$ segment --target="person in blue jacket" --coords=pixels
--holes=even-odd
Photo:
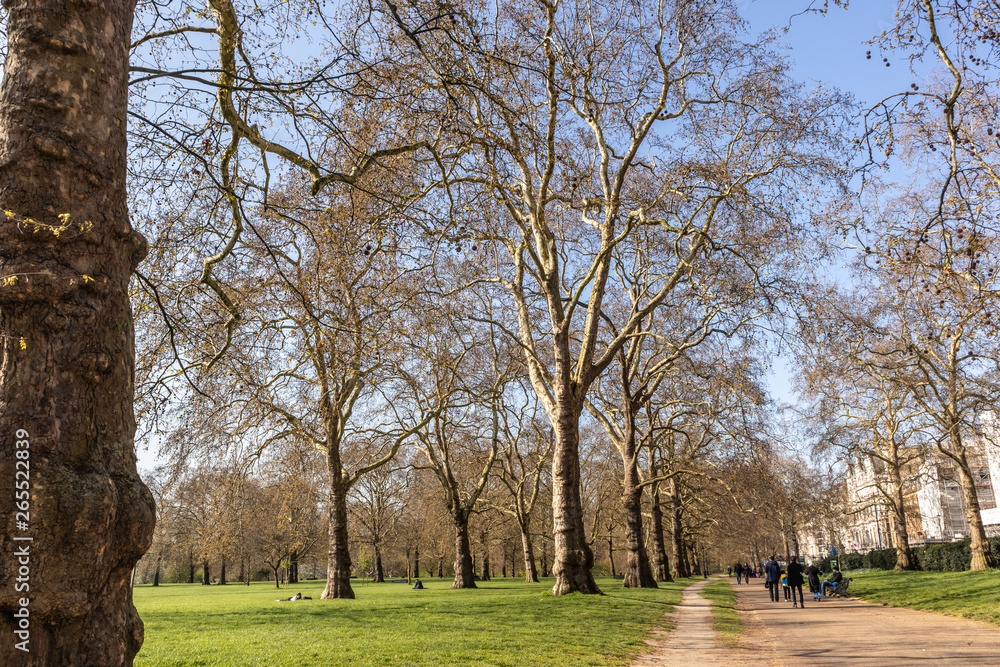
[[[779,586],[781,571],[780,567],[773,554],[764,566],[765,576],[765,586],[769,589],[771,601],[779,602]]]

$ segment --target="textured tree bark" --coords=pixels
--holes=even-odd
[[[651,506],[653,545],[652,555],[653,559],[653,568],[657,581],[664,582],[674,581],[670,572],[669,561],[666,552],[663,528],[663,517],[660,502],[660,494],[658,487],[654,490]]]
[[[0,477],[12,488],[18,468],[31,478],[28,518],[18,517],[10,495],[0,506],[0,653],[1,665],[130,665],[143,642],[143,626],[132,603],[129,573],[150,543],[154,521],[153,498],[137,474],[134,447],[134,333],[128,295],[129,279],[146,252],[146,242],[130,225],[125,200],[127,59],[135,0],[7,0],[7,52],[0,98],[0,208],[14,215],[0,215],[0,416]],[[29,654],[15,647],[19,599],[29,599]],[[27,549],[30,591],[15,591],[16,549]]]
[[[327,450],[327,463],[330,486],[328,507],[329,529],[329,550],[327,580],[326,586],[321,596],[322,599],[355,599],[355,594],[350,584],[351,557],[349,552],[348,529],[347,492],[342,473],[343,469],[340,461],[339,448],[332,447]]]
[[[556,425],[553,461],[553,524],[555,548],[553,570],[556,580],[553,590],[554,596],[575,592],[590,594],[602,594],[592,575],[594,560],[593,553],[586,539],[583,517],[580,482],[579,441],[579,425],[580,409],[562,409]],[[564,396],[558,404],[564,407],[570,399]]]
[[[468,515],[456,506],[452,508],[453,521],[455,529],[455,547],[456,551],[455,570],[455,577],[451,589],[472,588],[477,588],[474,579],[474,563],[471,550],[468,527]]]
[[[293,550],[290,555],[289,559],[288,578],[289,583],[299,583],[298,574],[298,551]]]
[[[384,583],[385,579],[380,546],[378,542],[373,545],[375,564],[375,571],[373,581],[373,583]]]

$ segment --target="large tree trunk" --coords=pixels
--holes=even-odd
[[[555,547],[553,570],[556,580],[552,591],[555,596],[578,591],[585,594],[602,594],[592,575],[594,560],[593,553],[586,539],[581,496],[579,450],[579,410],[563,408],[560,413],[555,432],[552,481],[553,489],[553,526]],[[568,404],[570,396],[557,396],[557,402],[564,406]],[[570,388],[562,389],[557,386],[557,393],[568,393]]]
[[[142,646],[144,628],[132,603],[129,573],[151,542],[155,502],[137,474],[134,447],[134,333],[128,295],[129,279],[146,252],[146,242],[130,225],[125,200],[127,59],[135,0],[71,2],[64,0],[8,0],[6,55],[0,99],[0,208],[13,214],[0,217],[0,349],[0,435],[5,443],[0,454],[0,475],[10,491],[0,506],[0,597],[0,664],[71,665],[127,665]],[[15,587],[15,559],[30,570],[30,591]],[[25,480],[29,494],[24,510],[14,504],[13,489]]]
[[[30,599],[30,639],[20,647],[31,651],[32,664],[130,664],[142,641],[142,626],[132,604],[128,576],[136,559],[148,547],[153,518],[152,501],[135,472],[132,405],[133,341],[126,291],[129,274],[144,251],[142,239],[131,232],[124,205],[124,72],[132,5],[124,2],[67,5],[62,2],[8,3],[9,50],[0,108],[0,200],[16,219],[5,219],[0,234],[0,274],[9,277],[0,294],[0,317],[4,331],[0,430],[11,445],[0,460],[0,469],[13,486],[17,469],[31,494],[15,516],[13,502],[4,506],[3,553],[31,566],[30,596],[15,590],[12,567],[0,572],[0,614],[12,640],[0,646],[0,664],[14,664],[26,656],[14,643],[28,621],[17,602]],[[62,213],[70,216],[70,224],[60,231]]]
[[[290,553],[288,573],[288,582],[291,584],[299,583],[298,574],[298,552],[294,550]]]
[[[330,486],[328,507],[329,529],[329,546],[327,581],[321,599],[355,599],[355,594],[350,583],[351,559],[349,551],[348,528],[347,495],[346,485],[342,475],[342,468],[338,447],[330,447],[327,451],[327,467]]]
[[[455,564],[455,577],[451,589],[472,588],[477,588],[474,579],[474,564],[471,549],[468,528],[468,515],[455,504],[452,510],[453,519],[455,530],[455,547],[456,551]]]
[[[651,507],[653,543],[653,568],[657,581],[666,582],[673,581],[670,571],[668,558],[666,552],[664,535],[662,510],[660,506],[660,494],[657,487],[653,492]]]
[[[538,583],[538,574],[533,553],[533,547],[530,536],[530,517],[524,517],[519,521],[519,525],[521,533],[522,547],[525,566],[525,583]]]

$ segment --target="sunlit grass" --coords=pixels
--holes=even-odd
[[[911,608],[967,618],[1000,626],[1000,570],[990,570],[981,572],[934,572],[852,571],[846,574],[854,578],[849,592],[870,602],[897,607]]]
[[[712,602],[713,627],[720,633],[722,643],[727,646],[734,647],[738,645],[739,638],[743,632],[743,625],[739,615],[736,610],[737,595],[728,581],[720,580],[705,586],[701,591],[701,595]]]
[[[357,600],[320,601],[324,581],[313,581],[278,590],[271,584],[212,586],[188,585],[136,586],[134,600],[146,627],[146,641],[134,664],[141,666],[224,666],[241,667],[411,665],[621,665],[645,648],[642,639],[680,599],[680,591],[689,581],[662,585],[658,590],[622,589],[620,580],[599,579],[604,596],[569,595],[557,598],[551,595],[552,580],[530,585],[508,578],[479,583],[479,590],[449,590],[450,580],[427,579],[423,591],[414,591],[404,584],[354,584]],[[315,599],[294,602],[274,602],[297,592]]]

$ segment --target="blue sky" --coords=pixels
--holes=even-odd
[[[865,43],[884,31],[890,30],[894,23],[896,0],[854,0],[848,10],[832,7],[827,15],[800,13],[810,4],[808,0],[745,0],[741,9],[755,33],[772,28],[783,30],[787,25],[788,31],[779,33],[781,41],[789,47],[794,77],[802,81],[834,86],[853,95],[865,109],[889,95],[905,90],[913,83],[922,83],[920,74],[911,72],[908,60],[892,53],[884,54],[877,48]],[[770,386],[775,400],[785,403],[795,402],[789,379],[795,373],[783,358],[775,359]],[[882,56],[889,57],[890,66],[886,67]],[[868,50],[872,51],[870,60],[865,56]]]

